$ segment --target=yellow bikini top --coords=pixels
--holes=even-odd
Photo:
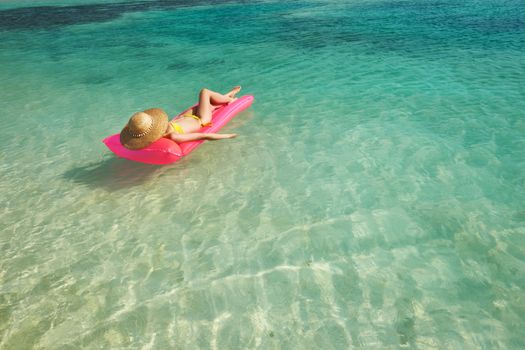
[[[175,133],[180,134],[184,134],[184,131],[182,127],[174,121],[171,121],[170,124],[172,127]]]

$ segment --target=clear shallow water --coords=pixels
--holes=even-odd
[[[30,1],[0,3],[0,161],[0,349],[43,348],[276,348],[386,348],[523,349],[525,266],[525,15],[521,1],[460,1],[249,2],[223,2],[211,6],[205,2],[81,2],[61,8],[67,1],[40,2],[45,8],[29,8]],[[257,99],[251,109],[232,121],[226,129],[241,134],[238,139],[206,144],[181,162],[163,168],[115,159],[99,140],[120,129],[132,112],[159,105],[173,115],[195,101],[198,90],[204,86],[224,91],[239,83]]]

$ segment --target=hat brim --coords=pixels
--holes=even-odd
[[[144,111],[142,111],[152,117],[153,125],[146,135],[138,137],[134,137],[129,128],[128,124],[123,128],[120,134],[120,141],[123,146],[131,150],[136,150],[144,148],[151,144],[163,136],[168,126],[168,116],[161,108],[153,108]]]

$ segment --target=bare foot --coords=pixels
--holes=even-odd
[[[233,98],[234,98],[237,93],[241,91],[241,86],[235,86],[231,91],[226,94],[226,96]]]
[[[241,90],[241,86],[235,86],[232,90],[224,95],[225,96],[229,98],[229,101],[225,103],[213,104],[213,101],[212,104],[212,111],[216,109],[220,108],[233,102],[236,100],[235,95]]]

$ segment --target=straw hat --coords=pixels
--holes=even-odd
[[[130,119],[120,134],[120,141],[123,146],[129,149],[134,150],[140,149],[146,147],[163,136],[166,131],[168,124],[168,115],[161,109],[157,108],[153,108],[144,111],[135,113]]]

